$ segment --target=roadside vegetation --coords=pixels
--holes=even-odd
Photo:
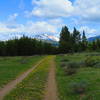
[[[100,54],[98,53],[76,53],[78,54],[73,54],[59,55],[56,57],[57,67],[56,71],[57,71],[56,77],[58,86],[58,91],[60,100],[100,100],[100,85],[99,87],[100,83]]]
[[[28,56],[26,57],[0,57],[0,88],[4,86],[6,84],[12,80],[16,79],[16,77],[20,75],[27,70],[32,67],[40,60],[45,57],[43,56]]]
[[[11,93],[7,95],[4,99],[5,100],[43,100],[45,89],[45,85],[47,80],[49,68],[51,60],[54,56],[48,56],[34,71],[30,73],[30,75],[23,80],[20,84],[18,84],[16,88],[10,92]]]

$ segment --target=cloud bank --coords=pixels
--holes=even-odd
[[[95,35],[99,35],[99,29],[91,27],[89,24],[94,24],[94,22],[97,23],[100,21],[100,11],[99,13],[100,5],[100,0],[75,0],[72,2],[69,0],[36,0],[32,0],[31,5],[32,5],[32,9],[30,11],[29,9],[24,11],[25,12],[23,16],[24,19],[27,19],[26,22],[22,23],[21,24],[17,22],[17,19],[20,18],[21,13],[16,13],[16,12],[10,15],[8,15],[8,18],[3,22],[0,21],[0,34],[4,33],[13,32],[18,32],[39,33],[55,33],[55,34],[59,33],[59,29],[64,25],[66,24],[66,21],[69,25],[68,20],[68,19],[72,19],[72,22],[71,22],[73,25],[74,26],[76,22],[80,31],[85,30],[87,34],[88,37]],[[20,4],[20,8],[24,10],[25,1],[23,0],[21,0]],[[38,20],[34,20],[34,17],[38,18],[36,19]],[[82,23],[83,22],[85,23]]]

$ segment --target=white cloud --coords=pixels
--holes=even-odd
[[[50,18],[49,23],[55,24],[53,25],[58,25],[58,26],[63,24],[63,20],[61,18],[57,18],[55,19],[51,19]]]
[[[96,20],[100,20],[100,10],[99,12],[100,8],[100,0],[91,0],[93,1],[89,0],[76,0],[74,3],[75,14],[78,16],[80,16],[84,18],[84,19],[96,21]]]
[[[48,21],[49,22],[43,21],[39,21],[35,22],[31,21],[29,21],[25,24],[17,24],[17,23],[13,25],[9,23],[0,23],[0,33],[4,32],[8,32],[6,33],[11,32],[21,32],[36,33],[57,33],[58,32],[58,28],[60,27],[60,23],[58,21],[59,25],[58,27],[57,21],[56,24],[53,24]]]
[[[58,1],[54,0],[33,0],[32,2],[33,6],[34,4],[35,6],[31,12],[29,13],[31,14],[27,13],[28,14],[31,16],[35,16],[33,15],[40,17],[46,17],[50,18],[59,17],[64,17],[68,16],[72,13],[73,9],[72,2],[71,2],[68,0],[56,0]]]
[[[24,26],[20,24],[16,24],[15,26],[15,23],[13,27],[13,25],[9,23],[10,24],[6,23],[0,23],[0,33],[8,32],[6,33],[11,32],[18,32],[22,30]]]
[[[8,16],[8,17],[7,21],[3,22],[0,22],[0,33],[4,32],[8,33],[8,32],[12,33],[10,32],[23,32],[34,33],[32,32],[37,33],[57,33],[58,32],[58,28],[62,26],[63,20],[59,18],[58,19],[56,18],[57,19],[52,19],[44,21],[45,20],[41,21],[32,22],[34,21],[28,21],[24,24],[18,24],[17,21],[17,17],[20,15],[18,13],[14,13],[14,14]]]
[[[57,33],[59,28],[65,25],[65,19],[62,18],[65,17],[71,17],[73,25],[78,25],[78,26],[82,25],[84,26],[79,29],[81,30],[79,31],[83,31],[83,28],[86,32],[88,37],[92,36],[93,35],[97,34],[97,30],[86,26],[85,27],[83,22],[84,22],[84,19],[87,19],[85,21],[89,20],[93,21],[97,21],[100,20],[100,11],[99,13],[100,5],[100,0],[75,0],[73,3],[69,0],[36,0],[32,0],[32,3],[33,7],[32,11],[26,11],[25,14],[28,17],[32,16],[43,17],[43,19],[42,21],[38,20],[37,22],[29,21],[25,24],[18,24],[17,25],[16,20],[19,15],[18,13],[15,13],[9,16],[8,20],[4,23],[0,23],[0,32],[24,32],[45,33]],[[21,0],[21,5],[23,8],[23,0]],[[51,18],[48,20],[44,18],[46,18]],[[83,18],[81,22],[80,20],[80,18]]]
[[[94,21],[98,20],[96,21],[100,20],[100,11],[99,13],[100,5],[100,0],[75,0],[73,3],[69,0],[56,0],[58,1],[54,0],[32,0],[33,8],[33,10],[31,12],[27,11],[26,15],[29,16],[47,17],[50,18],[59,17],[78,16],[88,20],[92,20]]]
[[[18,16],[18,13],[13,13],[15,14],[9,15],[8,20],[9,21],[15,21]]]
[[[25,35],[29,36],[39,34],[40,35],[41,33],[41,35],[45,33],[49,35],[49,33],[50,35],[51,33],[50,38],[53,38],[54,35],[56,40],[59,38],[56,38],[58,32],[58,28],[61,27],[61,21],[56,19],[57,20],[50,21],[52,20],[45,22],[47,21],[36,21],[38,22],[29,21],[25,24],[17,24],[17,23],[13,25],[11,24],[10,26],[10,23],[1,23],[0,21],[0,40],[6,40],[11,38],[20,37],[24,34]],[[52,23],[55,22],[55,24]]]
[[[28,30],[28,32],[43,33],[47,33],[45,32],[50,33],[56,33],[58,31],[57,28],[58,30],[57,26],[47,23],[49,22],[43,21],[39,21],[34,23],[31,21],[29,22],[28,22],[26,26],[25,26],[27,30],[26,31]]]
[[[89,37],[95,36],[98,35],[97,30],[89,27],[87,26],[82,26],[82,28],[81,26],[79,30],[82,34],[83,30],[86,32],[86,36]]]

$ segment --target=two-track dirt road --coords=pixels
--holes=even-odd
[[[45,93],[44,98],[44,100],[58,100],[57,89],[56,81],[55,77],[56,75],[55,68],[56,64],[55,66],[55,60],[54,62],[55,57],[53,57],[52,61],[51,59],[51,64],[48,66],[50,66],[50,70],[48,75],[48,79],[46,85]],[[32,68],[25,72],[20,76],[6,85],[1,89],[0,90],[0,100],[4,100],[3,99],[12,89],[16,88],[17,83],[18,84],[24,79],[37,67],[39,67],[37,66],[45,60],[45,58],[39,62],[34,66]]]

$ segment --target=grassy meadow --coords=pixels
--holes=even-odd
[[[78,53],[77,54],[59,55],[56,58],[57,67],[56,70],[56,76],[58,87],[58,91],[60,100],[100,100],[100,54],[98,53],[81,53],[83,54]]]
[[[0,89],[2,87],[9,82],[14,79],[25,71],[34,66],[37,62],[43,58],[43,56],[30,56],[28,57],[0,57]]]
[[[55,59],[56,65],[56,78],[59,100],[100,100],[100,54],[96,52],[92,53],[84,53],[66,54],[62,54],[56,55]],[[11,91],[10,92],[7,96],[5,96],[4,100],[43,100],[43,99],[45,92],[45,88],[47,81],[48,74],[51,62],[51,60],[55,57],[53,56],[47,56],[46,57],[43,62],[39,64],[37,68],[30,73],[23,81],[16,86],[16,88]],[[0,86],[1,88],[10,81],[14,79],[18,76],[20,75],[28,69],[32,67],[34,65],[40,60],[42,60],[45,56],[31,56],[29,57],[1,57],[0,60]]]
[[[34,100],[32,99],[37,100],[43,100],[45,89],[44,91],[46,82],[48,75],[48,73],[51,59],[55,56],[49,56],[40,64],[39,65],[31,74],[30,72],[30,75],[19,84],[17,86],[14,90],[10,92],[11,93],[7,95],[4,99],[5,100]]]

